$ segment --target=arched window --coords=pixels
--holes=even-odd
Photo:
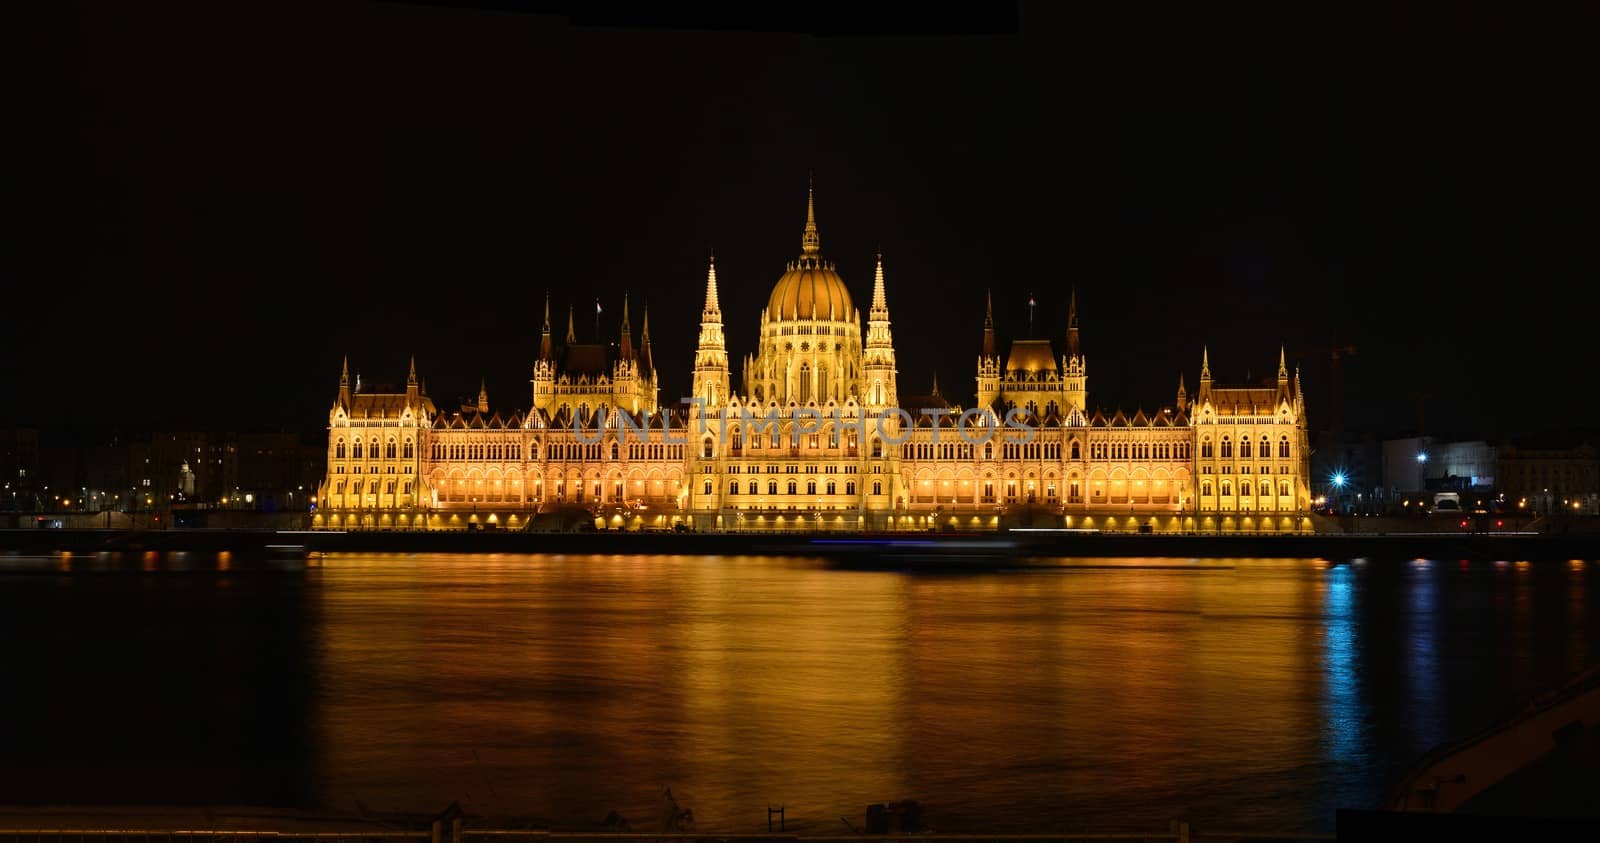
[[[817,487],[815,482],[817,481],[811,480],[807,482],[806,493],[808,495],[815,495]]]
[[[1213,458],[1213,448],[1209,436],[1201,441],[1201,458]]]
[[[826,482],[825,493],[829,495],[833,495],[836,494],[836,481],[830,480]]]
[[[1209,480],[1202,482],[1202,494],[1206,496],[1212,495],[1212,487],[1211,482]]]
[[[984,460],[993,460],[993,446],[992,442],[986,442],[984,446]]]
[[[734,481],[730,481],[728,491],[729,495],[738,495],[738,481]]]
[[[796,495],[798,486],[797,481],[793,480],[789,480],[786,485],[786,493],[789,495]]]
[[[856,495],[856,486],[855,481],[851,480],[852,481],[846,481],[845,494],[850,495]]]
[[[1270,442],[1267,436],[1262,435],[1259,445],[1258,456],[1263,459],[1270,458],[1271,454]]]
[[[739,428],[735,427],[731,433],[731,448],[733,453],[737,454],[741,452],[742,448],[742,436]]]
[[[615,442],[611,443],[610,456],[610,460],[618,460],[620,456],[620,451],[619,444]]]
[[[758,481],[752,480],[748,484],[748,494],[755,495],[759,493]]]
[[[1250,481],[1246,480],[1241,480],[1240,485],[1240,495],[1243,497],[1251,496],[1252,488]]]
[[[703,494],[708,495],[708,496],[712,494],[712,481],[708,479],[704,482],[703,487]]]
[[[1221,484],[1221,492],[1223,496],[1231,496],[1232,492],[1231,481],[1227,480],[1223,480]]]
[[[703,458],[710,459],[713,455],[713,443],[712,438],[708,437],[703,440],[702,454]]]
[[[1279,452],[1278,456],[1281,458],[1289,458],[1290,454],[1290,444],[1287,436],[1281,436],[1279,444]]]
[[[336,442],[335,452],[336,450],[336,458],[343,459],[346,455],[346,449],[344,441],[341,439]]]
[[[768,481],[768,488],[767,493],[770,495],[777,495],[778,491],[778,482],[774,479]]]
[[[1250,458],[1252,455],[1251,440],[1247,437],[1241,437],[1239,448],[1241,458]]]
[[[1221,438],[1221,458],[1231,458],[1233,455],[1233,451],[1232,444],[1229,437],[1225,436]]]
[[[409,439],[404,441],[403,457],[406,459],[411,459],[414,455],[414,448],[413,441]]]
[[[881,481],[874,481],[872,488],[873,489],[872,494],[875,495],[882,495],[882,485]]]
[[[1285,480],[1280,482],[1280,489],[1279,494],[1284,497],[1289,497],[1291,493],[1289,481]]]
[[[883,455],[883,448],[881,440],[875,438],[872,442],[871,455],[874,458],[881,458]]]
[[[1075,460],[1080,460],[1080,449],[1079,444],[1076,440],[1071,443],[1070,452],[1070,459]]]

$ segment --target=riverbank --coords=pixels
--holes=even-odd
[[[1516,533],[1169,534],[1098,533],[1051,530],[1014,530],[980,534],[674,533],[370,532],[176,529],[141,531],[93,530],[0,530],[0,551],[40,554],[58,553],[219,552],[265,556],[325,553],[530,553],[646,555],[763,555],[810,556],[863,561],[1002,561],[1041,557],[1268,557],[1325,558],[1336,561],[1363,557],[1411,559],[1600,560],[1600,534]]]

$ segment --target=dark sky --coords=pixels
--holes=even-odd
[[[708,249],[716,249],[731,352],[751,351],[768,291],[799,249],[807,174],[814,171],[822,245],[864,306],[875,248],[883,248],[903,394],[925,392],[936,369],[944,392],[970,401],[985,289],[991,287],[1003,339],[1027,333],[1027,295],[1037,296],[1036,333],[1062,336],[1070,288],[1077,287],[1092,403],[1132,408],[1170,402],[1180,372],[1194,385],[1204,344],[1220,381],[1272,373],[1281,342],[1304,371],[1314,428],[1327,422],[1330,345],[1355,344],[1344,370],[1346,427],[1388,434],[1417,426],[1415,393],[1425,394],[1427,430],[1475,438],[1594,423],[1594,284],[1600,277],[1600,145],[1594,5],[1372,4],[1156,7],[1029,2],[980,19],[935,7],[870,20],[844,4],[798,4],[795,20],[683,15],[664,21],[582,18],[501,8],[382,3],[51,5],[20,30],[30,35],[8,192],[17,215],[6,287],[5,423],[322,427],[344,353],[368,381],[399,381],[413,352],[435,398],[450,403],[487,379],[493,405],[526,407],[545,291],[578,309],[580,338],[593,336],[596,295],[611,339],[625,289],[637,307],[647,300],[666,401],[688,389]]]

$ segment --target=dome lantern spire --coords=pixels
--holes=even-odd
[[[808,176],[808,187],[807,218],[802,240],[802,257],[814,259],[820,255],[820,241],[815,220],[814,209],[814,187],[812,179]]]

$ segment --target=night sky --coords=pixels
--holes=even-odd
[[[529,13],[535,7],[401,4],[112,4],[34,9],[12,137],[10,270],[6,284],[3,424],[321,428],[335,392],[341,354],[369,381],[402,382],[410,354],[441,405],[474,395],[481,375],[497,408],[526,407],[545,291],[554,294],[558,338],[574,303],[580,340],[593,337],[595,296],[612,340],[625,289],[637,308],[647,302],[665,402],[688,390],[708,252],[715,249],[731,355],[750,353],[769,289],[799,251],[808,173],[814,173],[821,244],[865,308],[875,249],[883,249],[903,395],[926,392],[936,370],[944,395],[970,404],[987,287],[1003,340],[1027,334],[1029,292],[1038,300],[1035,335],[1063,337],[1069,289],[1077,288],[1092,405],[1151,408],[1171,401],[1180,372],[1194,389],[1204,344],[1219,382],[1272,374],[1281,342],[1303,369],[1313,428],[1327,424],[1330,346],[1355,344],[1345,363],[1346,428],[1388,436],[1417,427],[1415,393],[1425,394],[1426,432],[1477,439],[1595,423],[1595,307],[1583,305],[1600,275],[1600,146],[1594,4],[1493,11],[1470,4],[1334,4],[1314,14],[1280,7],[1027,3],[980,18],[921,5],[870,19],[845,4],[790,4],[795,18],[754,20],[688,12],[667,20]]]

